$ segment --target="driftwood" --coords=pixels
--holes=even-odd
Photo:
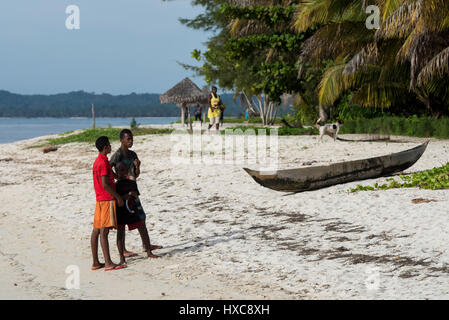
[[[390,136],[374,135],[369,135],[367,138],[355,140],[351,139],[346,139],[338,137],[337,136],[337,140],[345,142],[376,142],[391,141]]]
[[[302,125],[298,123],[295,123],[297,122],[291,124],[287,122],[288,121],[284,118],[282,118],[281,121],[281,123],[285,126],[289,128],[302,128]]]
[[[58,149],[58,147],[50,145],[45,146],[42,150],[44,152],[42,153],[47,153],[57,151]]]
[[[434,202],[438,202],[439,200],[430,199],[418,198],[416,199],[412,199],[411,203],[412,202],[414,204],[427,203]]]
[[[287,122],[288,121],[283,118],[282,117],[281,121],[283,125],[289,128],[302,128],[302,125],[300,123],[296,122],[291,123],[291,124]]]

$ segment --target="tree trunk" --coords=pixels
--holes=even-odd
[[[183,127],[185,124],[185,108],[183,103],[180,107],[181,107],[181,121]]]
[[[269,101],[269,98],[265,95],[253,96],[250,100],[245,93],[242,93],[245,99],[249,109],[254,112],[258,112],[264,126],[274,124],[277,115],[277,111],[278,111],[273,102]]]
[[[328,119],[328,116],[323,106],[320,105],[319,108],[319,113],[320,119],[318,119],[322,122],[326,123]]]
[[[260,96],[258,96],[257,99],[259,112],[262,122],[263,125],[267,124],[266,123],[266,116],[265,111],[263,107],[262,100]]]
[[[256,113],[256,112],[250,100],[244,91],[243,93],[242,91],[242,94],[244,97],[247,105],[250,110],[254,113]]]
[[[190,130],[192,130],[192,120],[191,116],[190,107],[186,107],[187,109],[188,115],[188,119]]]
[[[275,120],[277,116],[278,111],[278,107],[276,107],[274,112],[274,116],[272,118],[272,125],[276,124],[275,123]]]

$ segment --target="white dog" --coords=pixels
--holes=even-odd
[[[322,125],[321,127],[318,123],[321,119],[318,119],[317,124],[313,127],[319,129],[320,137],[320,141],[322,141],[322,139],[323,135],[327,135],[331,137],[336,141],[341,126],[345,123],[341,120],[337,120],[337,122],[335,123]]]

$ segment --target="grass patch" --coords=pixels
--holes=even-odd
[[[430,170],[419,172],[409,175],[403,175],[399,176],[399,181],[393,178],[388,178],[386,184],[381,184],[381,185],[377,183],[373,186],[367,186],[357,185],[356,187],[349,190],[351,192],[363,191],[384,190],[396,188],[416,188],[436,190],[441,189],[449,189],[449,161],[447,164],[441,167],[434,168]]]
[[[35,145],[27,148],[39,148],[49,144],[54,145],[60,145],[77,142],[90,143],[95,143],[98,137],[103,136],[107,136],[111,142],[119,140],[119,135],[122,128],[97,128],[93,129],[86,129],[79,133],[55,138],[48,139],[45,144]],[[132,130],[135,137],[136,136],[148,135],[157,134],[168,134],[172,133],[173,129],[143,128],[139,128]]]
[[[296,128],[281,127],[277,128],[279,136],[300,135],[318,135],[318,130],[314,128]],[[247,130],[251,130],[257,135],[263,130],[265,129],[266,135],[270,135],[270,131],[274,128],[263,127],[251,126],[234,126],[236,127],[231,127],[225,130],[220,131],[221,134],[225,134],[226,130],[233,130],[233,134],[245,133]]]
[[[44,143],[42,144],[34,145],[26,147],[25,149],[35,149],[42,148],[48,145],[48,143]]]
[[[63,133],[57,134],[60,136],[62,136],[70,134],[74,132],[74,130],[70,130],[72,131],[68,131]]]

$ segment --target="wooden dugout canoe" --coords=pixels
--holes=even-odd
[[[246,168],[243,169],[258,183],[263,186],[277,191],[288,192],[300,192],[309,191],[349,182],[388,176],[402,171],[410,167],[418,161],[425,151],[429,142],[411,149],[400,152],[378,157],[332,164],[328,166],[319,166],[303,168],[289,169],[266,172],[253,170]]]

